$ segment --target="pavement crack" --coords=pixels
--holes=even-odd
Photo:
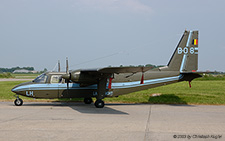
[[[147,120],[145,132],[144,141],[147,141],[149,138],[149,134],[150,122],[151,110],[152,106],[151,104],[149,108],[148,119]]]

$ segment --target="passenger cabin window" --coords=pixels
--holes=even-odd
[[[63,83],[64,81],[65,80],[61,78],[61,75],[53,75],[52,74],[50,83]]]
[[[47,77],[47,75],[46,74],[42,74],[40,75],[36,78],[33,80],[33,82],[38,83],[46,83]]]

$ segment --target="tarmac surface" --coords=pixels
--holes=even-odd
[[[32,81],[34,79],[22,79],[8,78],[2,78],[4,79],[0,79],[0,83],[2,81]]]
[[[0,102],[0,140],[7,141],[17,140],[30,141],[43,141],[47,140],[52,141],[67,140],[71,141],[78,140],[105,140],[141,141],[150,140],[168,141],[173,140],[177,141],[184,140],[194,141],[217,140],[225,140],[225,106],[188,105],[161,105],[139,104],[108,104],[102,109],[95,108],[93,104],[89,105],[86,105],[82,103],[60,103],[56,102],[52,103],[42,102],[25,102],[23,106],[18,107],[14,106],[12,102]]]

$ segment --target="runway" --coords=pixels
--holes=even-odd
[[[161,141],[176,140],[178,141],[183,140],[195,141],[202,140],[225,140],[225,106],[188,105],[161,105],[139,104],[108,104],[102,109],[95,108],[94,105],[86,105],[82,103],[60,103],[25,102],[23,106],[20,107],[14,106],[12,102],[0,102],[0,140],[15,141],[13,140],[34,141],[39,141],[50,140],[59,141],[64,140],[68,141],[81,140],[105,140],[139,141],[150,140],[157,140]]]
[[[4,79],[0,79],[0,82],[5,81],[32,81],[34,79],[22,79],[8,78],[2,78]]]

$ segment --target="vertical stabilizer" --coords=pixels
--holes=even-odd
[[[166,70],[172,71],[189,72],[193,72],[197,70],[198,68],[198,31],[185,31],[173,54],[167,66],[167,68]]]

